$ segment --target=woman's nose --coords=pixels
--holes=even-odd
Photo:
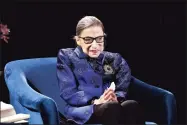
[[[93,40],[92,45],[92,47],[97,47],[98,44],[97,44],[96,40]]]

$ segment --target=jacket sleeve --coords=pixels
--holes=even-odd
[[[61,49],[58,53],[57,60],[57,75],[58,83],[60,90],[60,97],[64,99],[69,105],[76,106],[83,106],[87,105],[88,101],[92,99],[92,96],[87,93],[86,93],[83,91],[78,90],[77,84],[76,81],[74,74],[71,69],[71,67],[70,69],[71,63],[69,59],[68,55],[65,54],[65,50]]]
[[[115,57],[114,62],[113,64],[116,69],[115,75],[115,79],[116,89],[115,93],[118,99],[119,102],[120,100],[120,102],[126,99],[127,91],[130,83],[131,77],[131,71],[127,63],[120,54],[117,53]]]

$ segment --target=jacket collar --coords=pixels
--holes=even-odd
[[[80,59],[88,58],[88,55],[84,53],[81,47],[79,46],[77,46],[74,51]]]
[[[103,52],[96,58],[91,58],[86,54],[85,54],[80,46],[77,46],[74,51],[80,59],[88,59],[90,61],[97,61],[99,64],[103,64],[104,58],[104,52]]]

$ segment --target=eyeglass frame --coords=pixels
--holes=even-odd
[[[91,37],[87,36],[89,37],[84,37],[78,36],[78,37],[83,39],[85,44],[89,44],[93,43],[94,39],[96,42],[97,43],[104,43],[105,39],[104,41],[104,38],[102,42],[98,42],[97,39],[97,38],[101,37],[105,38],[106,36],[106,34],[102,35],[104,36]],[[92,40],[92,42],[91,43],[87,43],[85,42],[85,38],[91,38]]]

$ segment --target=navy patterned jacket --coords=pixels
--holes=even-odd
[[[127,63],[120,54],[104,51],[100,54],[98,58],[91,58],[86,55],[82,50],[79,46],[75,48],[70,48],[62,49],[58,52],[57,61],[57,73],[58,83],[60,91],[60,97],[64,99],[68,103],[65,107],[65,116],[68,120],[72,120],[78,124],[83,124],[87,122],[91,116],[93,112],[93,104],[91,104],[91,100],[98,98],[103,94],[105,89],[110,86],[111,82],[115,82],[116,86],[115,93],[118,99],[125,99],[130,81],[131,77],[131,71]]]

